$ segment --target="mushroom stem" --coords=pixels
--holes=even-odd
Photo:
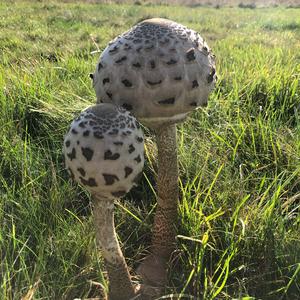
[[[121,250],[116,234],[114,223],[114,204],[113,200],[102,197],[93,196],[93,204],[94,220],[96,231],[96,238],[97,244],[101,251],[105,262],[109,280],[109,300],[129,300],[135,296],[134,288],[130,280],[130,276],[126,262]]]
[[[154,225],[152,241],[152,252],[154,255],[162,258],[168,260],[175,247],[176,224],[177,219],[178,197],[178,170],[177,155],[176,132],[176,125],[173,124],[156,130],[156,139],[158,151],[158,171],[157,186],[158,192],[157,207],[154,221]]]
[[[151,254],[144,260],[137,270],[145,283],[151,286],[159,286],[163,287],[166,283],[167,279],[167,264],[170,258],[171,253],[174,251],[175,247],[176,228],[178,201],[178,170],[177,157],[176,134],[176,124],[164,126],[158,129],[155,129],[158,151],[158,172],[157,185],[158,193],[157,206],[154,221],[152,236]]]

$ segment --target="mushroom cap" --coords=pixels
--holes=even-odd
[[[209,94],[213,88],[216,80],[214,56],[206,43],[198,33],[178,23],[165,19],[156,18],[146,20],[138,24],[109,43],[102,53],[93,76],[93,84],[97,97],[97,102],[112,102],[129,110],[139,119],[148,125],[167,122],[174,122],[184,119],[187,113],[200,106],[206,106]]]
[[[136,183],[142,172],[144,161],[144,151],[143,134],[139,124],[133,116],[129,112],[124,109],[111,104],[106,103],[90,107],[81,113],[72,123],[68,132],[65,137],[64,142],[63,149],[66,167],[72,177],[79,183],[92,193],[105,198],[117,198],[126,194]]]

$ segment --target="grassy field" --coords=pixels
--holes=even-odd
[[[155,4],[166,5],[182,5],[195,7],[200,6],[213,6],[218,8],[223,7],[237,6],[245,8],[251,8],[253,9],[257,7],[274,7],[281,6],[299,8],[300,4],[299,0],[84,0],[84,2],[89,3],[115,3],[124,4],[147,5]],[[63,2],[73,2],[76,0],[63,0]]]
[[[300,116],[300,10],[282,7],[258,9],[189,7],[69,3],[24,2],[0,1],[0,266],[0,299],[69,299],[99,296],[102,289],[107,287],[103,265],[95,250],[94,232],[88,194],[69,180],[63,167],[61,151],[63,137],[74,114],[95,102],[95,96],[88,74],[93,71],[101,51],[109,40],[126,30],[141,19],[154,16],[171,18],[200,32],[216,53],[219,81],[206,110],[197,110],[184,124],[177,125],[178,134],[181,192],[177,250],[174,254],[169,284],[165,291],[165,295],[180,294],[182,299],[271,299],[300,299]],[[131,267],[136,268],[149,246],[155,205],[155,142],[151,134],[147,132],[147,162],[141,184],[117,205],[116,222],[123,249]]]

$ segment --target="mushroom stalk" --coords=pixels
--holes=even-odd
[[[151,286],[165,286],[167,279],[167,264],[170,258],[171,253],[174,251],[175,247],[176,228],[178,201],[178,168],[177,157],[176,134],[176,127],[175,123],[170,125],[164,126],[155,129],[158,152],[158,166],[157,187],[158,193],[157,202],[157,206],[154,219],[154,224],[152,234],[152,244],[150,249],[151,255],[147,256],[137,270],[143,279],[145,283]]]
[[[158,170],[157,187],[158,191],[157,206],[154,221],[154,225],[152,241],[152,253],[156,256],[158,256],[166,260],[168,260],[175,247],[176,226],[178,202],[178,169],[177,156],[176,133],[176,125],[172,124],[165,127],[163,125],[160,129],[156,130],[156,137],[158,152]]]
[[[94,220],[96,231],[96,238],[97,244],[100,249],[104,259],[109,279],[109,300],[127,300],[132,299],[135,295],[134,288],[130,280],[130,276],[126,262],[121,250],[116,234],[114,223],[114,203],[112,199],[102,198],[95,196],[93,198],[93,204]]]

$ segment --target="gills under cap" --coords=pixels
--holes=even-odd
[[[216,76],[214,56],[206,43],[198,33],[178,23],[165,19],[154,18],[141,22],[109,43],[101,55],[93,76],[93,83],[97,96],[97,102],[111,102],[121,106],[130,111],[138,118],[147,123],[158,121],[181,120],[189,112],[200,106],[206,105],[208,97],[216,82]]]

